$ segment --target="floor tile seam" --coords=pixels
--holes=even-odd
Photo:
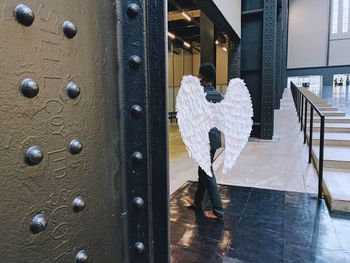
[[[306,194],[307,190],[306,178],[308,174],[303,168],[303,177],[304,191]]]
[[[249,194],[245,203],[241,216],[239,217],[239,221],[238,221],[236,229],[233,232],[233,234],[235,234],[239,227],[241,223],[242,219],[245,215],[246,210],[250,199],[254,188],[251,188],[249,192]]]
[[[350,253],[350,251],[346,250],[346,249],[343,244],[340,240],[341,240],[340,235],[337,233],[339,232],[335,226],[334,221],[333,223],[333,219],[329,213],[329,215],[331,220],[330,220],[336,236],[337,238],[337,240],[340,246],[344,251],[345,249],[345,252]]]

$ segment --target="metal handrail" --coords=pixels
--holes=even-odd
[[[319,115],[320,119],[320,142],[319,146],[318,177],[319,178],[318,183],[318,198],[322,199],[323,170],[324,156],[324,142],[325,120],[325,116],[312,101],[310,101],[308,97],[291,81],[291,89],[295,106],[296,108],[297,114],[300,124],[301,129],[304,133],[304,144],[306,144],[307,138],[306,134],[307,124],[307,117],[308,103],[310,106],[310,111],[309,134],[309,164],[313,160],[312,155],[313,126],[314,121],[314,111]]]

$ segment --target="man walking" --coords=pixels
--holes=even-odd
[[[203,212],[204,217],[211,219],[219,219],[223,218],[224,214],[223,208],[214,173],[211,166],[213,176],[211,177],[205,173],[201,167],[198,167],[198,187],[194,198],[194,202],[187,200],[191,208],[198,212]],[[203,86],[207,101],[214,103],[218,103],[224,98],[222,94],[217,91],[212,85],[215,78],[216,74],[215,66],[213,64],[205,63],[200,66],[199,73],[199,77],[201,81],[201,85]],[[213,161],[216,150],[221,147],[221,135],[220,131],[216,128],[212,128],[209,133],[210,147],[211,164],[213,164]],[[204,197],[206,191],[207,191],[213,207],[212,211],[202,211],[202,204]]]

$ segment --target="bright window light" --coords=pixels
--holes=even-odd
[[[346,33],[348,32],[349,20],[349,4],[350,0],[343,0],[343,8],[342,12],[343,10],[342,23],[342,33]]]
[[[338,26],[339,10],[339,0],[333,0],[332,11],[332,34],[337,34],[338,32]]]

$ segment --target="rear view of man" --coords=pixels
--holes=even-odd
[[[194,198],[194,202],[189,200],[187,201],[193,209],[194,208],[197,212],[203,212],[204,216],[211,219],[219,219],[223,218],[224,214],[223,208],[214,173],[211,167],[213,176],[211,177],[205,173],[201,167],[198,167],[198,187]],[[217,91],[212,85],[216,75],[215,65],[207,63],[200,66],[199,73],[199,77],[201,81],[201,85],[203,86],[207,101],[214,103],[218,103],[224,98],[222,94]],[[214,156],[217,149],[221,147],[221,136],[220,131],[216,128],[212,128],[209,133],[210,146],[211,164],[213,163]],[[202,211],[202,204],[204,197],[206,191],[207,191],[213,207],[212,211]]]

